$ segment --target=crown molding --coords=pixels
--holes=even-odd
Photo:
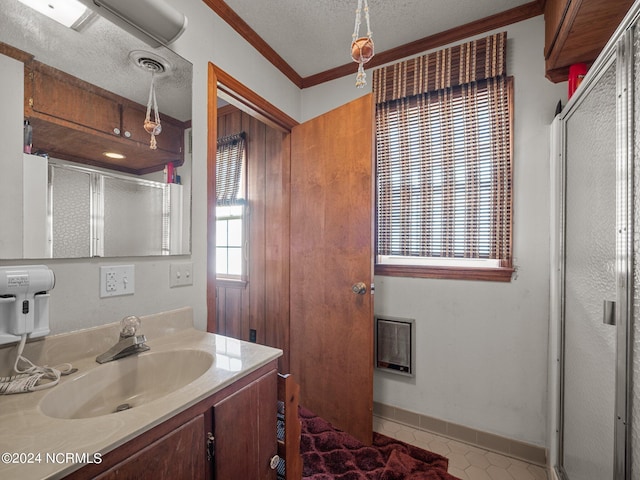
[[[266,59],[285,75],[290,81],[300,88],[302,88],[303,78],[265,41],[239,16],[222,0],[203,0],[214,12],[228,24],[250,44]]]
[[[376,54],[367,65],[369,68],[389,63],[426,51],[430,50],[480,34],[534,17],[542,14],[546,0],[533,0],[533,1],[497,14],[468,23]],[[279,70],[297,86],[302,89],[311,87],[352,74],[358,70],[355,62],[343,65],[306,77],[302,77],[281,57],[241,18],[222,0],[203,0],[208,6]]]

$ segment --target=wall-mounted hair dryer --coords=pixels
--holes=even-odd
[[[47,267],[43,265],[34,265],[30,266],[18,266],[0,267],[0,345],[19,341],[24,334],[32,338],[42,337],[49,333],[49,296],[48,291],[54,287],[55,279],[53,272]]]

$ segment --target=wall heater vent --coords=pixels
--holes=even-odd
[[[414,333],[415,320],[382,316],[375,316],[375,368],[388,372],[413,377],[415,374],[415,360],[414,356],[415,348],[415,331]]]

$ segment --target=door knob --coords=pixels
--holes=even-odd
[[[280,459],[279,455],[275,454],[270,460],[270,468],[273,470],[275,470],[278,466]]]
[[[365,295],[367,290],[367,285],[363,282],[358,282],[352,286],[352,290],[354,294],[361,295]]]

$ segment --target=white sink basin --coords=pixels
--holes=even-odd
[[[214,355],[202,350],[183,350],[156,352],[151,351],[140,355],[134,355],[103,364],[85,373],[75,373],[74,377],[55,387],[40,400],[40,409],[45,415],[56,418],[69,419],[88,418],[112,414],[154,401],[190,383],[205,373],[213,363]]]

